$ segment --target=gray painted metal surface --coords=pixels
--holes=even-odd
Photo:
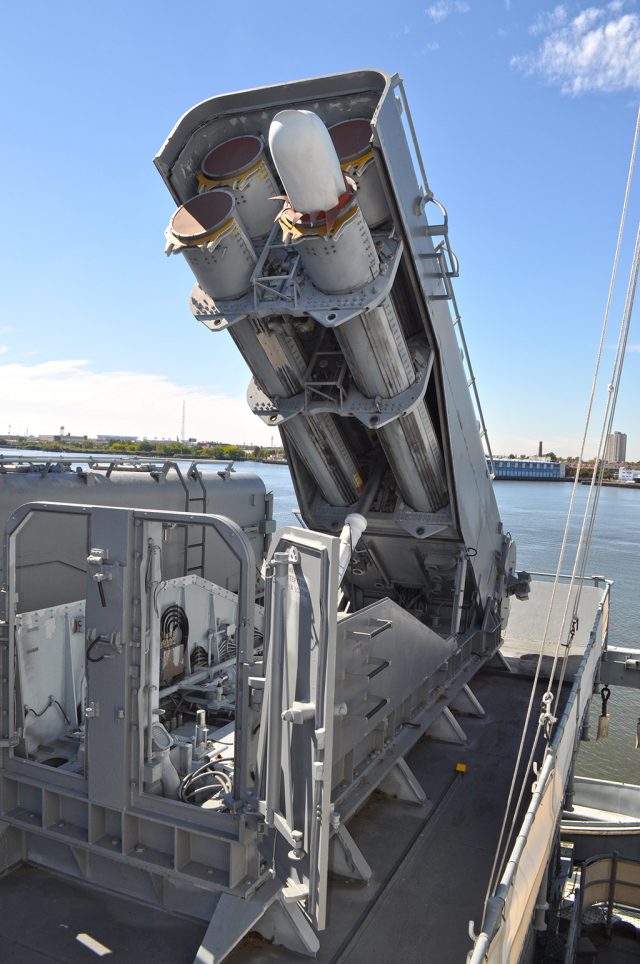
[[[0,518],[3,524],[18,507],[28,502],[43,501],[59,503],[141,507],[179,511],[211,511],[234,518],[250,538],[257,559],[263,555],[274,527],[271,517],[273,496],[266,493],[263,481],[252,473],[218,472],[215,467],[194,464],[182,468],[175,462],[126,462],[116,458],[76,470],[69,461],[17,460],[0,465]],[[22,612],[80,599],[84,594],[87,547],[86,521],[83,517],[54,515],[33,517],[21,533],[20,571],[17,575]],[[193,548],[185,549],[185,529],[178,528],[167,535],[166,562],[172,575],[182,575],[185,569],[208,575],[217,584],[231,588],[235,585],[233,559],[223,550],[215,556],[194,532],[192,539]]]
[[[479,916],[501,818],[501,810],[517,746],[512,719],[523,717],[530,687],[523,679],[506,679],[483,671],[473,686],[487,712],[485,718],[461,717],[468,740],[464,746],[427,740],[417,742],[407,759],[428,797],[421,805],[376,793],[349,823],[349,831],[374,872],[367,883],[342,874],[332,877],[328,893],[328,928],[321,933],[317,959],[323,964],[336,961],[364,964],[369,960],[394,961],[400,956],[412,964],[435,960],[447,964],[461,964],[470,945],[467,921]],[[64,960],[74,964],[87,961],[88,951],[74,940],[78,932],[87,932],[111,949],[113,964],[127,964],[146,959],[188,964],[195,956],[208,925],[202,920],[184,920],[190,913],[185,901],[182,918],[118,896],[33,867],[21,868],[0,880],[0,897],[5,911],[0,919],[0,957],[21,962],[38,953],[37,963]],[[245,938],[228,957],[231,964],[302,960],[296,953],[255,935]],[[455,774],[455,764],[462,759],[468,766],[467,774]],[[242,912],[242,900],[234,908]],[[128,879],[124,866],[119,872]]]
[[[95,565],[87,585],[88,625],[105,638],[92,653],[114,655],[91,666],[86,706],[98,711],[84,722],[89,736],[86,774],[29,760],[9,738],[1,752],[2,850],[6,867],[22,860],[171,911],[210,922],[202,935],[197,960],[222,959],[230,953],[233,961],[293,959],[287,948],[318,954],[320,960],[364,961],[373,949],[392,956],[395,937],[388,920],[402,922],[404,958],[416,962],[436,953],[453,964],[466,946],[466,919],[478,917],[510,769],[504,765],[515,751],[513,716],[521,717],[529,691],[525,680],[483,675],[476,688],[487,714],[464,685],[483,660],[467,661],[447,659],[448,683],[437,650],[430,650],[430,631],[390,605],[339,619],[333,631],[326,624],[324,640],[337,635],[332,755],[331,808],[321,823],[330,838],[327,866],[352,883],[336,881],[331,889],[322,871],[314,880],[324,883],[331,930],[314,934],[298,902],[310,882],[314,807],[286,804],[315,789],[308,779],[330,757],[322,752],[315,713],[319,692],[307,688],[311,679],[323,685],[322,660],[315,661],[311,677],[303,671],[317,639],[309,624],[322,628],[322,599],[336,595],[336,581],[318,578],[323,552],[337,560],[337,539],[293,529],[277,536],[271,560],[285,554],[280,615],[268,606],[265,622],[274,629],[266,660],[273,659],[278,624],[286,662],[280,706],[293,711],[288,720],[269,710],[275,671],[263,672],[262,652],[251,652],[249,630],[242,645],[247,708],[237,732],[212,731],[217,755],[237,756],[239,745],[247,746],[245,776],[261,754],[251,735],[259,721],[269,744],[269,717],[279,721],[282,779],[272,834],[267,825],[267,795],[258,786],[227,812],[200,809],[163,795],[147,780],[153,759],[144,764],[136,721],[158,718],[135,694],[157,685],[157,660],[144,661],[144,624],[136,634],[136,612],[125,601],[140,598],[142,613],[160,596],[146,558],[117,550],[122,538],[144,525],[130,547],[162,543],[158,525],[171,524],[172,515],[99,508],[91,542],[101,541],[112,566],[125,572],[103,583],[108,605],[104,611],[95,575],[108,567]],[[192,619],[194,644],[203,642],[197,626],[207,623],[206,582],[194,576],[167,581],[166,604],[183,598]],[[432,660],[432,707],[419,691],[414,714],[410,708],[423,646]],[[430,725],[442,711],[442,695],[461,717],[456,731]],[[586,680],[576,680],[563,720],[578,707],[582,716],[590,692],[574,693]],[[589,680],[606,627],[601,622],[589,648]],[[116,625],[131,627],[120,654],[110,635]],[[389,694],[390,703],[365,720],[376,694]],[[249,930],[257,930],[275,944],[240,943]],[[398,801],[366,804],[372,786]],[[345,782],[344,760],[353,746],[354,780]],[[296,546],[310,551],[311,567],[286,551]],[[470,774],[454,776],[454,764],[463,759]],[[569,734],[569,752],[580,729],[578,717]],[[568,753],[558,742],[562,772],[566,772]],[[589,637],[589,597],[581,634]],[[411,771],[397,764],[410,750]],[[400,714],[393,702],[406,691]],[[416,742],[425,730],[433,739]],[[443,927],[449,936],[442,952]]]
[[[573,781],[571,803],[563,812],[561,828],[563,839],[573,842],[575,861],[581,861],[594,856],[615,851],[629,857],[640,858],[640,787],[634,784],[620,783],[576,776]]]
[[[3,727],[0,787],[4,817],[5,866],[21,858],[173,910],[208,919],[221,893],[235,890],[246,895],[258,875],[256,836],[242,816],[203,810],[188,803],[163,797],[157,786],[149,786],[149,773],[157,762],[157,747],[144,739],[157,719],[157,703],[145,697],[160,686],[161,666],[149,664],[144,614],[152,613],[159,596],[150,561],[162,553],[163,530],[180,523],[208,527],[221,545],[234,554],[238,565],[235,638],[238,675],[245,679],[245,668],[255,662],[253,632],[255,562],[249,541],[236,524],[219,517],[97,507],[37,504],[23,507],[12,518],[5,544],[8,578],[2,654],[4,680],[1,698]],[[81,705],[79,726],[68,720],[64,742],[57,733],[55,760],[31,753],[20,701],[25,666],[15,661],[5,642],[20,622],[14,564],[20,530],[36,514],[87,517],[92,548],[84,602],[86,657],[86,693]],[[233,778],[233,795],[244,797],[248,781],[250,720],[241,716],[235,727],[229,762]],[[181,744],[195,752],[208,749],[204,732],[198,740],[186,735]],[[47,680],[45,659],[41,684],[55,689],[55,680]],[[60,708],[56,705],[35,710],[55,715]],[[233,705],[242,710],[244,696],[236,694]],[[46,611],[38,617],[54,622],[56,614]],[[175,764],[179,766],[180,745],[176,742]],[[68,607],[56,615],[66,618]],[[56,632],[50,632],[55,651]]]
[[[156,157],[156,164],[175,200],[182,204],[198,189],[200,164],[210,150],[231,136],[257,134],[267,141],[272,120],[278,112],[310,111],[328,127],[352,118],[369,119],[371,160],[390,215],[386,222],[367,225],[353,202],[337,210],[336,230],[313,229],[313,219],[296,223],[284,215],[260,248],[251,290],[244,298],[227,300],[197,286],[192,293],[193,314],[214,331],[228,330],[255,376],[248,393],[253,407],[268,424],[279,427],[286,446],[302,514],[309,527],[338,533],[348,511],[366,500],[368,528],[344,590],[357,610],[383,596],[409,588],[429,626],[439,631],[439,621],[453,597],[464,629],[484,620],[500,621],[505,587],[501,563],[511,574],[515,567],[515,549],[502,532],[459,345],[449,307],[457,264],[449,245],[446,213],[428,188],[400,79],[378,71],[360,71],[220,96],[199,104],[181,118]],[[360,246],[376,253],[370,281],[346,277]],[[460,594],[455,591],[456,562],[461,549],[467,554],[467,573]],[[426,210],[442,218],[441,224],[429,222]],[[433,579],[445,591],[433,593]]]
[[[495,636],[475,630],[461,644],[443,639],[388,599],[338,619],[338,578],[351,551],[334,536],[289,528],[278,533],[265,568],[265,610],[254,605],[255,560],[249,542],[235,522],[215,516],[35,502],[18,510],[8,522],[4,561],[8,577],[2,647],[0,798],[4,816],[5,868],[22,859],[181,913],[211,920],[199,953],[228,954],[250,927],[294,950],[313,954],[325,922],[330,868],[366,878],[372,873],[344,824],[377,786],[397,797],[420,803],[424,794],[401,759],[496,648]],[[22,532],[39,516],[85,519],[88,533],[84,599],[24,613],[17,590]],[[235,593],[194,575],[168,579],[164,566],[165,536],[177,525],[210,528],[216,552],[224,547],[235,556],[238,574]],[[175,631],[165,628],[167,613],[182,612]],[[192,722],[180,720],[182,705]]]

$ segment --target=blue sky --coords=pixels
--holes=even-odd
[[[538,440],[565,456],[578,451],[604,308],[640,88],[640,11],[634,2],[545,4],[518,0],[371,1],[351,8],[342,2],[245,4],[184,5],[163,2],[35,3],[3,5],[3,147],[0,158],[4,221],[0,293],[0,431],[103,433],[176,437],[185,398],[187,433],[200,438],[268,442],[270,435],[243,402],[249,375],[227,335],[212,335],[192,319],[186,303],[193,279],[180,258],[165,259],[163,232],[174,206],[151,160],[178,117],[196,102],[217,93],[369,65],[399,72],[404,78],[432,190],[449,208],[451,241],[462,265],[457,293],[494,451],[535,452]],[[629,435],[629,457],[640,458],[640,331],[635,320],[614,427]],[[620,281],[624,288],[640,201],[636,187]],[[619,299],[611,321],[603,369],[610,371],[620,312]]]

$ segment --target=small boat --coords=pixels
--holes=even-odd
[[[564,810],[561,823],[562,838],[573,843],[575,859],[584,860],[601,853],[622,852],[631,858],[640,858],[640,785],[630,784],[576,776],[574,780],[573,800],[570,807]]]

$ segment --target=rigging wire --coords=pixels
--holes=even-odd
[[[520,808],[533,762],[538,741],[543,728],[546,736],[545,755],[548,751],[556,718],[560,695],[568,661],[569,647],[575,633],[578,606],[598,507],[604,470],[604,460],[601,456],[603,445],[611,428],[616,405],[640,269],[640,223],[637,231],[634,253],[614,364],[614,374],[608,387],[609,397],[603,421],[603,426],[590,487],[590,495],[595,490],[595,500],[590,516],[585,548],[582,558],[579,584],[559,680],[553,713],[550,708],[553,697],[552,689],[559,649],[580,553],[580,546],[583,540],[588,513],[589,501],[585,508],[579,546],[577,550],[563,618],[548,688],[542,698],[543,710],[539,719],[527,766],[524,771],[517,803],[513,811],[512,822],[500,857],[500,852],[521,756],[520,752],[516,762],[512,783],[484,904],[483,919],[485,918],[488,901],[506,862],[509,844],[515,827],[515,821]],[[529,708],[531,708],[539,675],[543,652],[541,647],[531,692]],[[523,745],[530,717],[529,711],[523,730],[521,748]],[[499,872],[495,872],[500,859]],[[640,109],[637,117],[640,123]],[[637,125],[635,146],[637,142]]]
[[[586,442],[594,401],[615,285],[635,166],[640,129],[640,106],[636,118],[635,130],[619,227],[601,333],[579,457],[556,571],[540,649],[531,688],[530,696],[508,796],[484,902],[483,919],[486,914],[488,901],[503,867],[514,826],[513,821],[519,810],[533,762],[540,734],[545,723],[549,723],[550,712],[542,713],[538,721],[526,769],[523,774],[518,800],[513,812],[512,824],[505,840],[505,834],[525,745],[541,670],[545,644],[548,637],[551,616],[567,545],[581,467],[583,463]],[[561,628],[556,649],[557,655],[563,628]],[[593,473],[601,462],[597,458]],[[617,399],[617,388],[614,395]],[[556,660],[554,656],[554,672]]]
[[[634,253],[615,358],[612,380],[608,388],[609,396],[601,433],[598,451],[590,486],[590,493],[595,490],[594,501],[588,525],[584,550],[580,557],[580,551],[586,526],[587,508],[586,509],[572,577],[572,585],[578,561],[581,557],[581,566],[578,578],[578,586],[573,606],[572,617],[572,626],[577,617],[578,611],[601,492],[605,465],[604,452],[607,438],[611,434],[632,316],[640,266],[640,223],[636,235]],[[560,694],[566,671],[571,641],[570,638],[565,646],[555,703],[554,716],[557,712]],[[562,632],[564,628],[570,597],[569,592],[565,608]],[[550,690],[555,672],[555,664],[550,679]]]
[[[608,395],[595,462],[583,515],[583,519],[560,630],[558,636],[549,683],[549,691],[552,690],[561,644],[565,648],[561,670],[561,682],[564,678],[572,635],[568,638],[566,643],[562,643],[564,631],[566,625],[572,590],[577,576],[578,584],[572,610],[571,627],[578,618],[578,611],[583,585],[582,580],[585,574],[597,512],[605,466],[604,453],[607,439],[612,427],[633,308],[638,272],[640,228],[636,237],[635,248],[618,339],[611,380],[608,386]],[[557,711],[560,693],[559,687],[555,702],[554,716]],[[580,563],[580,573],[576,572]]]
[[[636,161],[637,150],[640,133],[640,106],[637,113],[631,154],[621,215],[600,338],[580,450],[562,542],[550,601],[547,613],[542,644],[542,649],[547,641],[552,612],[569,536],[580,473],[584,460],[584,455],[593,408],[611,307],[615,286],[619,261]],[[556,652],[554,656],[554,672],[566,618],[566,610],[556,644]],[[594,488],[590,486],[585,514],[588,508]],[[597,458],[594,467],[594,475],[599,463]],[[572,573],[571,586],[574,581]]]

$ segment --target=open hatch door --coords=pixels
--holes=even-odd
[[[300,902],[317,931],[325,927],[331,809],[332,753],[336,651],[336,621],[339,542],[335,537],[291,527],[280,530],[266,563],[267,611],[265,642],[266,675],[258,752],[260,768],[260,808],[272,832],[265,837],[277,875],[284,884],[282,895],[286,902]]]

